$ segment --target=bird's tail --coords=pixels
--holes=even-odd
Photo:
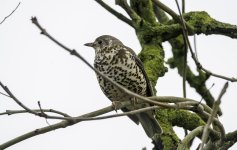
[[[160,142],[159,138],[158,138],[163,132],[163,131],[158,122],[154,117],[154,116],[151,115],[145,112],[143,113],[138,114],[139,121],[141,124],[147,135],[147,136],[151,138],[156,148],[157,147],[161,147],[163,145]],[[158,148],[161,149],[163,148]]]

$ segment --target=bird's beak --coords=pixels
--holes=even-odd
[[[94,47],[94,43],[86,43],[83,45],[90,47]]]

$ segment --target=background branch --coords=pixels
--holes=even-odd
[[[18,4],[12,12],[3,19],[0,23],[0,25],[8,18],[17,10],[21,3],[20,1]]]
[[[209,131],[208,129],[213,121],[214,117],[215,117],[217,112],[219,108],[220,102],[221,104],[221,99],[224,94],[225,93],[227,88],[228,88],[228,81],[224,86],[221,92],[220,93],[219,97],[218,97],[217,101],[214,102],[213,109],[212,113],[208,119],[207,123],[204,128],[202,138],[202,143],[200,147],[201,150],[203,149],[204,145],[206,142],[208,137]],[[221,133],[220,145],[222,145],[222,144],[224,137],[225,134],[224,129],[222,133],[221,131],[222,135]]]
[[[43,111],[44,113],[47,112],[54,113],[60,115],[64,117],[72,117],[67,114],[57,110],[51,109],[31,109],[32,111],[36,112],[40,113],[39,112]],[[4,112],[0,113],[0,115],[10,115],[17,114],[26,113],[30,113],[26,110],[7,110]]]
[[[112,14],[122,21],[126,23],[132,27],[134,27],[132,21],[122,14],[118,12],[105,3],[101,0],[94,0],[99,4],[105,9]]]

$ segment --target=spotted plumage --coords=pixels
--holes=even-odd
[[[84,45],[92,47],[95,49],[95,54],[94,67],[99,71],[119,84],[132,91],[140,95],[145,96],[151,96],[153,95],[151,86],[144,68],[142,63],[136,55],[133,50],[126,46],[120,41],[116,38],[108,35],[104,35],[97,38],[93,43],[88,43]],[[147,135],[151,138],[156,134],[161,134],[162,132],[161,128],[156,120],[153,115],[153,111],[148,111],[150,112],[146,112],[134,115],[131,115],[128,117],[138,124],[141,123]],[[105,95],[112,101],[124,101],[133,99],[133,98],[120,90],[116,87],[112,85],[109,81],[103,79],[101,76],[97,75],[97,78],[100,86]],[[126,112],[139,108],[148,106],[150,104],[139,105],[131,106],[121,109]]]

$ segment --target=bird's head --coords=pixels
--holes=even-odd
[[[116,38],[112,36],[108,35],[103,35],[97,38],[96,39],[94,42],[90,43],[83,44],[86,46],[93,47],[96,51],[96,53],[105,51],[113,47],[119,46],[123,45],[121,41],[120,41]]]

